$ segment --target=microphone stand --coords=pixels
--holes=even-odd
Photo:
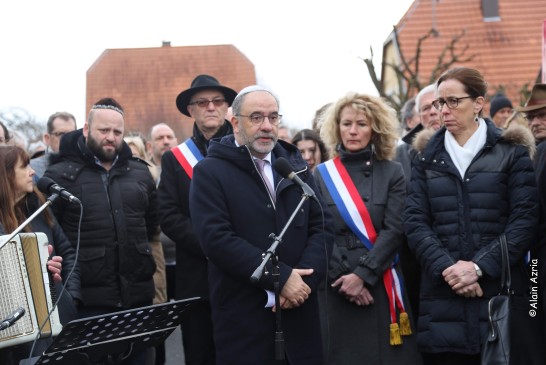
[[[40,208],[38,209],[27,219],[18,227],[16,228],[14,232],[9,235],[5,241],[0,243],[0,250],[11,240],[35,218],[44,210],[53,203],[53,201],[60,195],[56,194],[52,194]]]
[[[254,271],[250,279],[252,283],[257,283],[265,272],[265,267],[268,261],[271,260],[272,266],[272,274],[274,286],[275,305],[276,309],[275,313],[276,321],[275,344],[275,359],[280,361],[285,359],[284,342],[284,337],[282,329],[279,282],[280,274],[278,263],[278,258],[275,252],[285,233],[303,204],[311,195],[304,191],[301,200],[278,236],[272,233],[268,237],[274,241],[263,256],[262,263]]]

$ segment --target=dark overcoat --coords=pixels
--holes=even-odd
[[[219,141],[211,141],[207,157],[196,165],[190,191],[190,208],[193,226],[209,262],[209,281],[215,341],[218,363],[225,364],[274,364],[275,315],[270,308],[266,308],[266,290],[274,291],[271,262],[267,266],[267,273],[255,285],[250,279],[254,271],[261,263],[263,254],[271,245],[270,233],[279,234],[301,200],[301,189],[291,181],[275,174],[276,198],[273,202],[246,146],[236,147],[233,136],[228,136]],[[317,294],[317,287],[326,274],[327,256],[330,251],[333,237],[331,216],[319,195],[322,208],[313,200],[307,200],[298,210],[292,223],[286,231],[278,249],[280,276],[279,283],[282,290],[293,268],[314,268],[314,274],[302,278],[312,288],[312,294],[301,307],[281,311],[286,355],[291,364],[322,364],[322,354]],[[273,160],[280,157],[286,158],[303,181],[317,190],[307,166],[295,147],[280,140],[272,152]]]
[[[176,245],[176,299],[184,299],[195,297],[208,298],[207,261],[198,240],[193,231],[189,207],[189,195],[191,179],[176,158],[172,151],[166,151],[162,157],[161,164],[162,168],[160,181],[158,187],[159,212],[161,229]],[[193,136],[191,137],[203,156],[207,155],[208,143],[195,124],[193,131]],[[226,121],[213,138],[218,138],[232,133],[232,128],[230,123]]]
[[[391,320],[388,300],[383,279],[383,273],[390,268],[398,253],[403,241],[403,218],[401,214],[405,205],[406,188],[403,171],[399,163],[375,158],[370,147],[356,153],[340,152],[340,158],[365,205],[377,234],[377,238],[371,250],[362,243],[346,224],[325,184],[319,169],[315,170],[315,177],[319,188],[334,217],[335,227],[335,242],[329,266],[329,278],[325,298],[321,296],[321,311],[324,328],[323,335],[328,350],[326,363],[330,365],[370,364],[421,364],[421,359],[417,349],[416,335],[402,336],[403,344],[399,346],[391,346],[389,341]],[[374,303],[366,306],[358,306],[337,293],[337,289],[330,288],[330,284],[342,275],[353,273],[362,279],[374,299]],[[407,310],[411,314],[405,288],[402,284],[403,299]],[[400,275],[399,264],[396,269]]]

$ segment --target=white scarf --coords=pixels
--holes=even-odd
[[[446,130],[444,141],[444,145],[454,164],[458,170],[463,179],[466,171],[472,160],[483,147],[485,145],[487,128],[484,120],[480,117],[478,128],[468,140],[464,146],[460,146],[453,135],[448,131]]]

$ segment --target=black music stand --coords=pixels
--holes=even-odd
[[[189,299],[154,305],[71,321],[66,325],[48,348],[40,357],[32,358],[31,365],[67,365],[80,364],[84,365],[109,364],[118,364],[136,349],[140,350],[157,345],[166,339],[179,325],[187,307],[202,300],[201,298],[189,298]],[[28,364],[28,360],[23,360],[20,364]]]

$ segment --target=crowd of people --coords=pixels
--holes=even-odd
[[[443,73],[435,83],[423,87],[400,111],[400,115],[382,98],[352,91],[318,108],[310,129],[293,130],[282,119],[279,97],[268,88],[253,84],[237,92],[210,75],[200,74],[173,101],[180,112],[194,120],[193,134],[180,142],[167,122],[155,124],[146,135],[126,130],[124,107],[110,97],[95,102],[80,130],[72,113],[58,112],[50,116],[44,138],[45,151],[33,158],[25,148],[13,144],[13,132],[0,122],[0,234],[12,232],[46,200],[35,184],[42,177],[50,178],[80,200],[81,207],[63,199],[55,202],[24,229],[46,233],[51,246],[47,268],[59,291],[64,285],[68,293],[58,308],[62,322],[177,300],[197,298],[181,318],[182,344],[186,364],[425,364],[480,364],[480,353],[489,330],[488,300],[500,292],[501,238],[507,241],[511,274],[511,364],[542,364],[546,363],[544,301],[546,246],[546,168],[546,84],[536,84],[524,106],[516,106],[502,93],[488,98],[487,82],[479,70],[458,66]],[[161,345],[133,350],[122,364],[164,365],[165,347]],[[30,353],[27,344],[0,350],[0,364],[15,364]],[[43,351],[51,341],[42,341],[36,352]]]

